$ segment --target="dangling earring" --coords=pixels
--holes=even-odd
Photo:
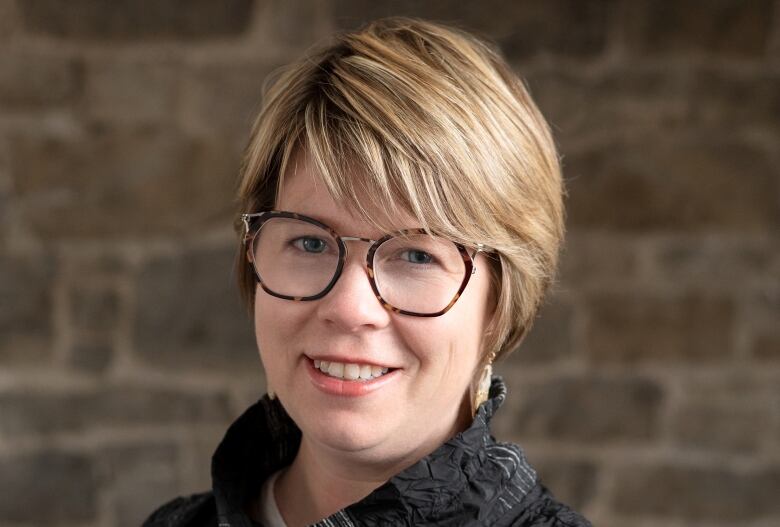
[[[478,383],[476,392],[474,395],[472,403],[472,417],[475,416],[481,404],[485,402],[488,398],[492,375],[492,363],[495,358],[495,352],[492,352],[487,363],[483,369]]]
[[[267,393],[269,400],[274,400],[276,399],[276,395],[273,389],[269,385],[267,389]]]

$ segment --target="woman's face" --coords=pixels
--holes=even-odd
[[[296,302],[270,296],[258,285],[255,300],[255,324],[257,341],[269,384],[307,439],[323,447],[357,456],[366,461],[401,461],[411,456],[426,454],[455,433],[469,415],[469,386],[480,358],[480,346],[489,314],[489,278],[487,261],[481,254],[474,260],[477,270],[460,298],[450,310],[442,316],[429,318],[408,316],[390,312],[381,305],[372,291],[364,264],[369,243],[349,241],[347,260],[339,280],[325,297],[314,301]],[[276,208],[312,217],[330,226],[341,235],[378,239],[384,234],[357,219],[331,198],[304,155],[293,173],[288,173]],[[340,381],[314,369],[314,359],[390,368],[387,374],[369,382],[373,389],[361,391],[360,380]],[[397,229],[420,227],[409,217],[398,217]]]

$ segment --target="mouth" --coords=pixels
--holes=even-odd
[[[368,364],[346,363],[313,359],[314,368],[331,377],[351,381],[360,381],[365,382],[379,378],[395,369]]]
[[[366,395],[388,385],[398,378],[399,368],[382,367],[377,365],[353,363],[345,363],[306,358],[307,370],[312,381],[316,388],[329,395],[350,396],[357,396]]]

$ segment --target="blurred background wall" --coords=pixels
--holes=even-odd
[[[563,158],[568,189],[568,238],[559,281],[527,342],[498,368],[510,384],[510,398],[494,422],[497,437],[519,442],[557,495],[588,515],[598,526],[777,526],[780,519],[780,2],[771,0],[613,0],[441,1],[121,0],[0,0],[0,525],[135,526],[165,499],[210,488],[209,457],[229,422],[265,391],[250,324],[240,308],[233,282],[231,218],[239,159],[266,75],[330,33],[382,15],[404,14],[457,23],[497,41],[552,123]]]

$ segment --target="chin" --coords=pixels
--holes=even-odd
[[[388,432],[389,425],[378,416],[368,419],[362,414],[346,410],[335,410],[303,417],[305,422],[296,421],[299,427],[310,439],[336,450],[348,452],[356,452],[373,450],[382,445],[389,436],[393,435]]]
[[[359,434],[352,431],[329,429],[315,431],[312,434],[316,440],[334,450],[356,453],[369,451],[381,443],[376,436],[368,434]]]

